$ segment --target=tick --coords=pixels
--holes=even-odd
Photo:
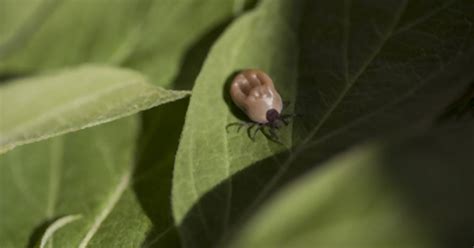
[[[238,126],[238,132],[243,126],[248,127],[247,132],[249,137],[254,140],[259,130],[268,138],[276,142],[281,143],[276,131],[284,125],[287,126],[292,115],[282,115],[283,103],[282,99],[275,87],[273,81],[265,72],[257,69],[246,69],[237,74],[231,83],[230,94],[234,104],[240,108],[247,116],[252,121],[248,122],[238,122],[227,125],[227,128],[231,126]],[[251,131],[255,128],[253,132]]]

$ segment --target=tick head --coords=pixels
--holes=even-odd
[[[277,110],[273,109],[271,109],[266,112],[266,118],[269,123],[276,123],[274,122],[280,118],[280,115]]]

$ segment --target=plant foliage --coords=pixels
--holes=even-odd
[[[471,247],[474,239],[473,165],[474,128],[474,3],[469,0],[387,0],[340,1],[304,0],[146,0],[142,1],[126,0],[0,0],[0,215],[0,247],[371,247]],[[285,112],[295,114],[289,126],[279,129],[282,144],[269,140],[260,132],[253,142],[245,132],[226,128],[228,123],[249,120],[232,102],[228,94],[229,84],[236,73],[245,68],[257,68],[269,73],[285,101]]]

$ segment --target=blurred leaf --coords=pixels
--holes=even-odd
[[[331,160],[285,188],[267,203],[242,231],[232,247],[402,247],[470,247],[474,238],[474,215],[472,211],[474,204],[470,191],[474,186],[474,182],[470,176],[474,174],[472,147],[474,147],[474,122],[469,122],[465,125],[432,130],[430,133],[388,143],[376,143],[364,146]]]
[[[0,224],[0,247],[32,247],[45,237],[48,243],[58,247],[89,247],[137,247],[142,243],[151,224],[128,189],[134,160],[134,146],[137,133],[137,119],[130,117],[104,125],[23,146],[0,156],[0,210],[2,217]],[[81,218],[55,228],[55,225],[69,215],[80,215]],[[46,230],[55,230],[52,235]]]
[[[79,68],[46,75],[12,81],[0,86],[0,111],[1,115],[0,136],[0,153],[20,145],[29,143],[103,123],[136,113],[143,110],[187,96],[189,92],[179,91],[168,91],[147,83],[146,79],[140,74],[129,70],[100,66],[85,66]]]
[[[56,1],[43,0],[45,1],[17,0],[1,0],[0,16],[2,17],[0,24],[0,45],[2,53],[4,53],[3,48],[6,44],[11,43],[10,45],[14,45],[12,37],[16,35],[19,37],[35,30],[29,30],[41,23],[43,15],[54,7]]]
[[[141,38],[137,43],[134,51],[130,52],[130,56],[122,64],[141,71],[145,73],[155,80],[157,84],[171,87],[176,86],[176,83],[185,84],[192,84],[196,78],[180,78],[188,63],[197,57],[202,57],[191,53],[195,45],[217,30],[226,25],[247,8],[250,7],[253,0],[234,0],[230,1],[214,0],[188,0],[184,1],[168,0],[155,0],[151,6],[141,32]],[[191,66],[197,66],[196,70],[200,69],[200,63],[195,63]],[[179,82],[176,80],[188,80],[184,82]],[[205,55],[207,54],[207,49],[204,49]]]
[[[173,211],[185,244],[195,247],[207,247],[226,239],[227,234],[243,220],[278,186],[305,172],[330,156],[362,141],[389,133],[400,128],[424,128],[431,125],[444,108],[464,91],[474,78],[474,33],[472,29],[474,6],[471,1],[374,1],[307,1],[303,6],[301,1],[269,0],[261,3],[256,10],[240,18],[228,29],[211,50],[194,88],[176,160],[173,183]],[[263,69],[271,75],[284,99],[293,102],[288,111],[298,114],[292,125],[280,131],[285,146],[274,144],[259,133],[256,142],[251,142],[245,134],[224,130],[227,124],[240,119],[246,120],[230,101],[228,96],[229,82],[236,71],[249,67]]]
[[[88,62],[128,66],[145,73],[152,78],[155,85],[170,86],[174,76],[178,73],[182,57],[190,46],[211,29],[230,20],[246,7],[245,0],[226,1],[218,0],[187,0],[183,1],[167,0],[83,0],[79,1],[73,0],[0,0],[2,19],[0,26],[0,74],[26,73]]]

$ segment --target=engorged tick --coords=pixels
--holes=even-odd
[[[246,69],[237,74],[233,80],[231,85],[230,92],[231,97],[234,103],[247,115],[251,122],[238,122],[227,125],[227,128],[231,126],[238,126],[238,131],[244,126],[248,127],[248,135],[253,141],[258,131],[260,131],[268,138],[279,143],[281,143],[276,132],[282,125],[289,125],[288,119],[293,115],[282,115],[283,103],[280,95],[276,90],[272,80],[265,72],[257,69]],[[253,133],[251,129],[256,127]],[[268,134],[265,128],[268,128]]]

